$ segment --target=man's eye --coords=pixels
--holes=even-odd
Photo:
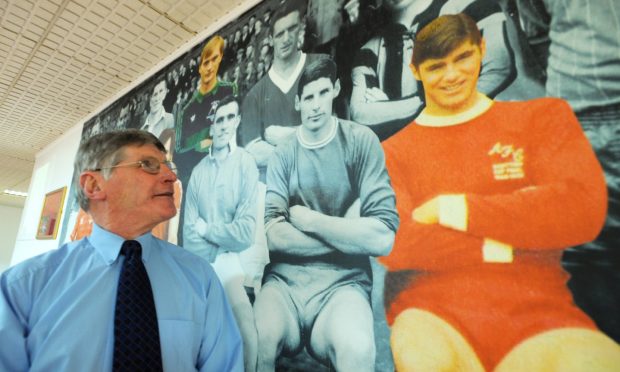
[[[158,163],[156,160],[152,159],[146,159],[141,162],[145,165],[144,166],[150,169],[154,169],[157,168],[158,164]]]

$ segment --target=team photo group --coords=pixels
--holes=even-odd
[[[620,367],[620,239],[620,4],[613,1],[495,0],[265,0],[238,17],[85,123],[81,146],[94,146],[112,133],[131,133],[158,150],[137,162],[143,171],[160,176],[170,199],[170,215],[153,222],[152,236],[180,246],[208,263],[219,280],[242,340],[242,365],[235,367],[246,371],[305,370],[370,371],[611,371]],[[116,173],[124,159],[77,174],[62,243],[100,235],[94,171]],[[157,318],[163,319],[156,296]]]

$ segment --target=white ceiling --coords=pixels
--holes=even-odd
[[[242,0],[0,0],[0,205],[23,206],[24,198],[2,195],[3,190],[10,189],[27,192],[36,154],[70,128],[82,121],[103,104],[204,30],[247,1]]]

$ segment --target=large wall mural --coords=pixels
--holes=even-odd
[[[178,216],[154,228],[154,235],[180,245],[210,261],[224,286],[244,338],[247,370],[254,370],[257,357],[260,369],[297,370],[331,370],[337,367],[336,355],[377,371],[394,370],[386,310],[402,299],[402,294],[425,275],[425,266],[386,270],[393,238],[406,215],[398,215],[394,192],[386,166],[382,143],[413,121],[424,107],[424,91],[409,68],[416,32],[441,14],[466,13],[476,21],[487,43],[477,89],[497,101],[522,100],[545,96],[546,60],[540,57],[545,44],[531,44],[532,25],[519,20],[519,12],[529,16],[537,10],[529,1],[501,0],[299,0],[265,0],[246,12],[84,123],[82,139],[101,132],[127,128],[146,129],[161,139],[177,169],[175,192]],[[60,242],[89,236],[93,223],[71,196]],[[332,112],[334,127],[328,145],[301,136],[297,128]],[[303,98],[313,94],[324,97],[316,107]],[[451,258],[433,257],[433,265],[451,265]],[[459,289],[459,294],[446,289],[445,296],[474,296]],[[476,315],[493,322],[493,310]],[[486,355],[480,356],[486,368],[491,366]],[[589,312],[598,321],[597,309]],[[336,80],[329,78],[332,67]],[[324,146],[320,153],[311,150]],[[331,221],[324,216],[341,218]]]

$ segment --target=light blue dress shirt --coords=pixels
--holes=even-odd
[[[112,371],[114,314],[118,279],[124,257],[118,255],[124,239],[94,224],[91,237],[63,245],[58,249],[28,260],[4,272],[0,277],[0,371]],[[162,351],[164,371],[243,371],[243,351],[241,337],[223,290],[210,265],[204,260],[176,246],[160,240],[148,233],[137,238],[143,248],[143,261],[151,282],[157,312]]]

